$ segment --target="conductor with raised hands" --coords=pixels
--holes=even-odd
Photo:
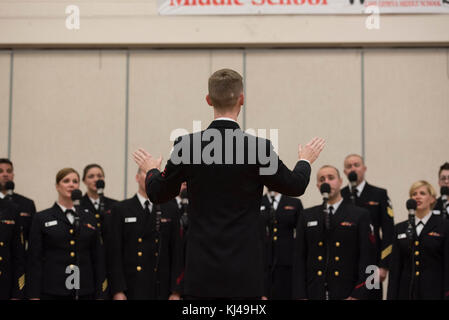
[[[236,121],[244,101],[242,76],[229,68],[216,71],[210,76],[208,84],[209,92],[205,100],[213,108],[214,120],[206,130],[181,137],[175,141],[174,149],[163,172],[159,172],[162,158],[155,159],[149,153],[142,149],[137,150],[133,156],[140,169],[146,172],[146,191],[150,200],[155,203],[163,203],[175,197],[179,192],[181,184],[186,180],[190,207],[189,218],[189,238],[187,242],[184,277],[184,299],[261,299],[264,289],[263,246],[258,219],[264,185],[273,190],[289,196],[300,196],[304,193],[309,182],[312,164],[317,158],[324,147],[324,140],[316,137],[304,147],[299,146],[298,160],[292,172],[285,166],[273,149],[272,141],[250,135],[242,131]]]

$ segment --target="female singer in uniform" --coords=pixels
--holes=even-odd
[[[105,276],[104,250],[101,241],[95,218],[89,210],[82,207],[78,208],[78,213],[71,198],[72,191],[79,188],[79,174],[73,168],[66,168],[59,171],[56,176],[56,187],[58,198],[55,204],[50,208],[40,212],[34,216],[30,233],[29,272],[26,278],[28,297],[32,299],[69,300],[103,299],[107,288],[107,282]]]
[[[118,201],[104,196],[103,194],[98,192],[97,185],[97,181],[102,180],[104,184],[104,180],[105,176],[103,168],[97,164],[89,164],[84,168],[83,173],[83,182],[87,188],[87,192],[83,197],[81,201],[82,205],[87,208],[94,213],[97,221],[96,226],[100,228],[103,236],[105,231],[103,227],[104,227],[104,221],[105,215],[111,214],[110,213],[113,205],[117,203]]]
[[[388,300],[402,300],[449,299],[449,222],[431,211],[436,201],[436,193],[433,187],[426,181],[417,181],[410,187],[409,196],[416,201],[417,205],[414,225],[406,221],[400,223],[395,226],[395,232],[390,269],[388,296]],[[406,231],[412,225],[410,232]]]

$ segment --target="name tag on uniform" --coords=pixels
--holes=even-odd
[[[128,217],[126,218],[125,219],[125,223],[134,223],[138,220],[137,219],[136,217]]]
[[[313,227],[318,225],[318,221],[310,221],[307,223],[307,227]]]
[[[400,234],[397,236],[397,239],[402,239],[407,238],[407,235],[404,233]]]
[[[435,215],[440,215],[441,213],[441,211],[439,210],[434,210],[431,212]]]
[[[50,221],[45,223],[45,227],[49,227],[54,226],[58,224],[57,220],[52,220],[54,221]]]

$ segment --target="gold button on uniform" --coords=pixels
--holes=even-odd
[[[143,241],[142,238],[138,238],[138,242],[141,243]]]
[[[318,256],[318,260],[321,261],[322,261],[323,257],[322,256]]]
[[[274,227],[273,232],[277,232],[278,230],[279,229],[275,228]]]
[[[415,246],[419,246],[419,241],[415,241]]]
[[[420,264],[420,262],[419,261],[415,261],[415,263],[418,267]]]
[[[0,255],[0,261],[4,260],[3,259]]]
[[[138,252],[137,254],[139,257],[142,256],[142,252]]]
[[[94,216],[98,219],[101,217],[99,216],[101,215],[97,214]]]
[[[73,234],[74,232],[73,228],[72,230],[71,228],[69,231],[70,234]]]
[[[318,277],[319,276],[322,276],[322,271],[321,270],[317,272]]]
[[[154,272],[157,272],[158,269],[156,268],[154,268]]]
[[[339,271],[335,271],[334,274],[337,278],[339,275]]]
[[[155,256],[157,257],[158,256],[158,252],[155,252]]]
[[[71,240],[70,242],[70,246],[71,244],[72,246],[75,245],[75,241],[73,240]]]
[[[155,243],[158,243],[160,241],[157,239],[155,239]]]
[[[277,236],[274,236],[273,239],[275,241],[277,241]]]
[[[416,276],[419,276],[420,274],[420,272],[418,271],[416,271]]]
[[[4,246],[4,242],[0,242],[0,247],[3,247]]]
[[[420,254],[419,251],[415,251],[415,256],[418,256]]]
[[[318,246],[321,246],[319,247],[323,246],[323,242],[320,241],[318,244]]]
[[[97,227],[101,227],[101,224],[99,223],[97,223]]]
[[[71,252],[70,255],[71,257],[75,257],[75,252]]]
[[[339,261],[341,259],[337,256],[333,259],[335,259],[335,261]]]
[[[75,266],[72,264],[68,266],[70,267],[69,268],[72,270],[73,270]]]
[[[137,266],[136,270],[139,272],[142,270],[141,266]]]
[[[340,242],[336,242],[335,245],[336,247],[340,247]]]

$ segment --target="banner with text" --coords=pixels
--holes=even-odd
[[[381,13],[444,13],[449,14],[449,0],[158,0],[158,6],[159,14],[164,15],[249,15],[290,14],[352,14]]]

